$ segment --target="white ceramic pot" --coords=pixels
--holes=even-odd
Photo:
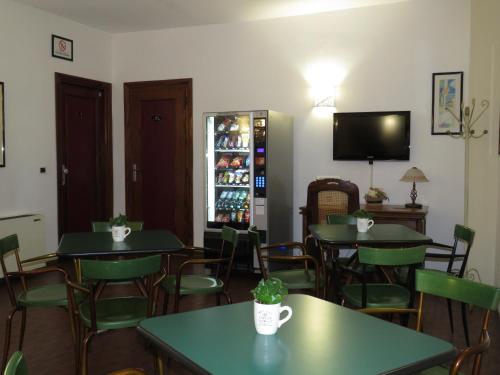
[[[259,334],[268,335],[272,335],[276,333],[278,329],[292,317],[292,309],[288,306],[281,306],[281,303],[269,305],[260,303],[254,300],[254,320],[256,329]],[[287,311],[288,313],[286,317],[280,320],[280,315],[282,311]]]
[[[374,225],[374,221],[370,219],[364,218],[357,218],[357,228],[358,232],[364,233],[366,232]]]
[[[111,234],[112,234],[113,241],[117,242],[121,242],[131,233],[131,229],[130,227],[122,226],[112,226]]]

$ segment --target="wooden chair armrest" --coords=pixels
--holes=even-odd
[[[161,271],[160,275],[156,281],[154,281],[153,286],[154,287],[158,286],[166,277],[168,274],[166,269],[162,269],[162,273]]]
[[[210,259],[204,258],[202,259],[191,259],[187,260],[180,264],[177,271],[176,276],[180,278],[184,269],[185,268],[190,265],[197,264],[197,265],[216,264],[222,264],[230,262],[230,258],[224,258]]]
[[[183,249],[185,250],[195,254],[202,254],[211,253],[219,255],[220,251],[221,250],[203,247],[188,246]]]
[[[299,242],[286,242],[282,243],[279,243],[271,244],[267,246],[261,248],[261,250],[269,251],[270,250],[279,248],[283,248],[291,249],[295,248],[300,249],[303,255],[307,254],[307,251],[304,244]]]
[[[87,288],[86,288],[79,284],[77,284],[68,279],[66,281],[67,286],[71,289],[73,290],[77,290],[83,292],[87,294],[90,294],[90,290]]]
[[[485,352],[489,348],[490,344],[490,338],[488,332],[484,330],[483,334],[484,336],[482,342],[473,346],[465,348],[466,349],[462,350],[453,363],[450,368],[450,374],[457,374],[462,365],[464,360],[474,355],[479,354]]]
[[[42,267],[44,268],[32,269],[34,270],[17,271],[7,272],[5,276],[10,277],[14,277],[18,278],[25,277],[29,277],[37,275],[45,274],[54,272],[61,273],[64,278],[68,280],[68,275],[66,271],[61,268],[57,267]]]
[[[296,256],[284,255],[274,255],[272,256],[264,256],[263,258],[267,259],[269,261],[276,261],[297,262],[302,262],[306,260],[309,260],[316,264],[317,260],[311,256],[309,255],[300,255]]]
[[[20,263],[23,264],[40,261],[47,260],[58,257],[57,253],[49,253],[51,254],[47,254],[30,258],[22,260]]]

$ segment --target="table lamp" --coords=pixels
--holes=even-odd
[[[408,170],[400,180],[406,182],[412,182],[413,186],[410,193],[410,197],[413,202],[405,204],[405,207],[410,208],[422,208],[422,204],[414,203],[417,197],[416,182],[427,182],[429,181],[421,170],[415,167],[413,167]]]

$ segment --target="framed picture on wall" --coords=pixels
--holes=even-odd
[[[460,134],[461,130],[462,113],[461,110],[463,90],[463,72],[449,72],[445,73],[433,73],[432,98],[432,135]],[[461,121],[457,121],[457,117]],[[456,118],[452,114],[456,115]]]
[[[58,58],[66,60],[73,61],[73,41],[69,39],[56,35],[52,35],[52,56]]]
[[[4,83],[0,81],[0,167],[5,167],[5,127],[4,112]]]

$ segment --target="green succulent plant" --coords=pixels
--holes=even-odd
[[[109,222],[111,226],[125,226],[127,223],[127,216],[123,215],[124,214],[119,214],[118,216],[111,218],[110,218]]]
[[[256,288],[251,291],[254,297],[259,303],[266,304],[276,304],[282,302],[284,296],[288,294],[287,288],[283,286],[283,284],[281,280],[277,278],[270,278],[267,280],[262,279],[258,284]]]
[[[357,218],[364,219],[371,219],[373,218],[373,214],[363,209],[360,209],[356,211],[351,215]]]

